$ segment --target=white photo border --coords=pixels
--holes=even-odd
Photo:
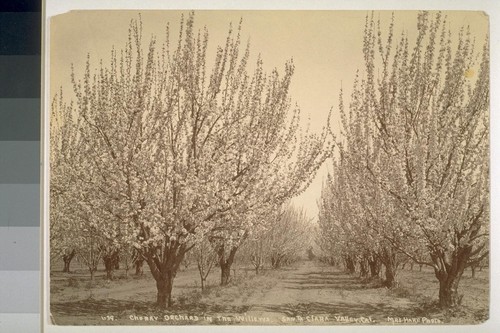
[[[151,0],[75,0],[69,1],[45,0],[42,15],[43,20],[42,35],[42,153],[41,243],[41,324],[42,332],[51,333],[94,332],[146,332],[150,333],[174,330],[178,332],[228,332],[234,330],[245,332],[263,331],[268,332],[360,332],[420,332],[424,330],[430,333],[449,332],[465,333],[482,332],[496,332],[500,326],[500,269],[498,264],[500,256],[500,227],[497,223],[500,216],[500,209],[493,203],[500,198],[500,164],[495,162],[500,152],[500,117],[496,112],[500,107],[500,94],[491,93],[490,116],[491,127],[490,134],[491,146],[490,155],[491,209],[490,222],[491,226],[490,251],[491,258],[490,271],[490,317],[484,324],[453,326],[449,325],[431,326],[342,326],[143,326],[58,326],[50,324],[48,310],[49,299],[48,262],[49,255],[48,238],[49,134],[49,56],[49,20],[52,16],[74,10],[102,10],[106,9],[123,10],[196,10],[324,10],[467,10],[484,11],[490,18],[490,60],[491,92],[500,91],[500,3],[493,0],[415,0],[409,1],[387,0],[353,0],[349,1],[341,0],[293,1],[281,0],[277,1],[253,0],[226,1],[220,0],[211,1],[193,0],[186,1],[178,0],[165,1]]]

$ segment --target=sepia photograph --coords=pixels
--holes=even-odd
[[[374,325],[480,325],[490,318],[490,60],[489,17],[482,11],[336,10],[76,10],[51,17],[48,24],[49,140],[47,298],[51,326],[232,325],[317,326]]]

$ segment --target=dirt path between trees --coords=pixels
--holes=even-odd
[[[263,294],[257,294],[256,298],[250,299],[249,303],[253,304],[246,314],[250,317],[267,317],[274,323],[295,323],[300,322],[313,324],[354,323],[388,323],[388,317],[407,318],[406,320],[415,317],[414,309],[418,305],[405,298],[395,298],[384,288],[370,288],[358,278],[347,274],[331,267],[327,267],[315,262],[308,261],[301,263],[292,270],[288,271],[284,278],[278,279],[275,285]]]

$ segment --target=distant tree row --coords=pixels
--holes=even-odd
[[[487,258],[489,253],[489,65],[488,40],[483,41],[484,46],[478,51],[469,30],[464,28],[456,35],[449,31],[446,19],[441,13],[433,14],[422,12],[417,17],[417,36],[411,39],[405,31],[398,36],[394,32],[394,19],[385,35],[380,23],[367,16],[363,45],[364,69],[358,72],[349,104],[344,105],[341,94],[340,110],[342,118],[342,133],[338,139],[339,151],[333,166],[333,172],[324,186],[320,206],[320,229],[318,241],[324,253],[332,261],[341,262],[352,272],[357,265],[364,275],[378,276],[381,264],[385,269],[385,285],[393,287],[399,265],[409,257],[415,264],[430,266],[439,282],[439,304],[444,308],[457,306],[461,299],[458,292],[459,282],[466,267],[475,267]]]

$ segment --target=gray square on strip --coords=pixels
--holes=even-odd
[[[0,293],[1,297],[0,308],[0,312],[7,313],[34,313],[39,312],[40,294],[40,271],[0,271]]]
[[[40,181],[40,141],[0,141],[0,184],[38,184]]]
[[[40,98],[40,64],[41,60],[40,55],[0,55],[0,84],[0,98]]]
[[[34,333],[40,333],[40,313],[0,313],[0,332],[11,332]]]
[[[0,271],[5,271],[14,270],[18,271],[25,270],[40,270],[40,227],[0,227]]]
[[[0,184],[0,227],[40,227],[40,188],[39,184]]]
[[[40,140],[40,127],[41,115],[40,98],[0,98],[0,141],[36,141]]]

